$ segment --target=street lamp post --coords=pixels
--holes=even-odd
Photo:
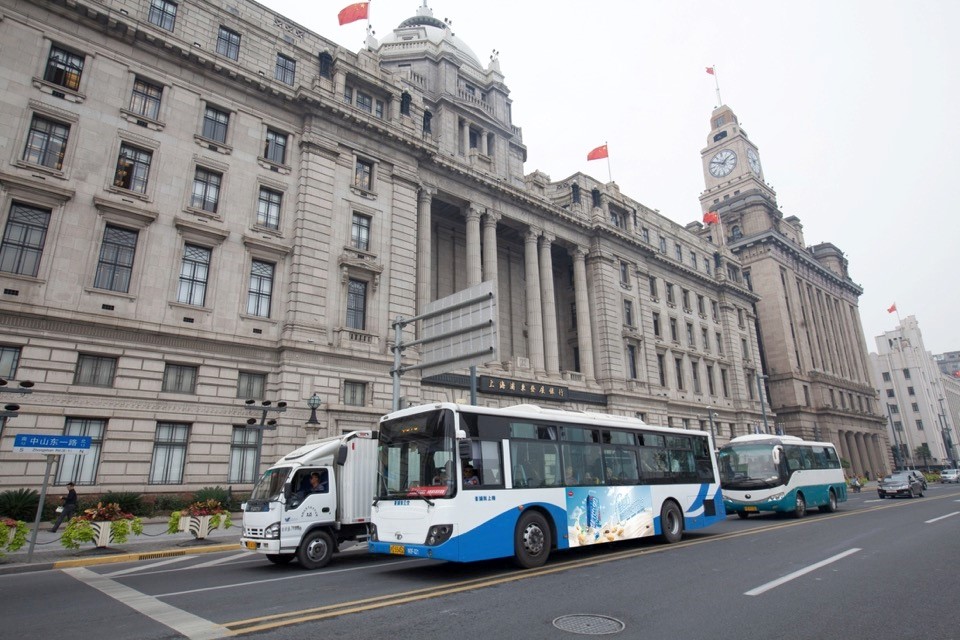
[[[940,412],[938,415],[941,426],[941,432],[946,450],[947,458],[951,469],[956,467],[953,456],[953,447],[951,435],[946,420],[947,415],[944,412],[944,397],[939,397],[938,399],[940,406]]]
[[[33,381],[25,381],[19,382],[16,388],[8,386],[12,381],[6,379],[0,378],[0,392],[15,393],[22,395],[30,394],[34,385]],[[7,419],[19,416],[20,405],[15,403],[9,403],[4,405],[0,411],[0,433],[2,433],[3,428],[6,424]]]
[[[892,431],[893,431],[895,444],[894,451],[894,460],[896,469],[900,467],[900,460],[902,453],[898,437],[896,425],[893,420],[890,408],[890,404],[886,402],[886,407]]]
[[[711,435],[714,443],[714,447],[717,448],[716,434],[714,426],[714,421],[715,413],[712,408],[713,407],[708,407],[708,415]]]
[[[758,372],[756,376],[758,393],[761,407],[762,417],[764,428],[764,434],[769,433],[766,411],[765,410],[765,404],[762,381],[769,378],[765,375]]]

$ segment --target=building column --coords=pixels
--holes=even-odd
[[[537,249],[539,231],[532,228],[525,235],[525,254],[527,335],[528,353],[532,366],[537,374],[544,374],[544,348],[539,271]]]
[[[548,376],[559,376],[559,343],[557,324],[554,282],[552,260],[552,243],[555,237],[544,233],[541,238],[540,249],[540,276],[543,322],[543,326],[545,357],[545,368]]]
[[[854,433],[850,431],[844,431],[844,440],[846,445],[847,457],[851,465],[852,472],[856,475],[862,475],[862,470],[859,466],[859,461],[855,453]]]
[[[873,470],[868,468],[869,466],[869,461],[864,448],[863,433],[855,432],[854,440],[862,472],[870,471],[872,473]]]
[[[471,205],[467,208],[466,219],[466,254],[467,280],[468,288],[477,285],[482,281],[481,256],[480,227],[481,210],[476,206]]]
[[[497,304],[498,315],[495,319],[494,330],[496,334],[497,352],[501,362],[505,359],[500,342],[501,335],[500,326],[500,311],[505,303],[499,299],[498,260],[498,250],[496,232],[498,222],[503,215],[487,208],[483,221],[483,281],[492,282]]]
[[[875,435],[867,434],[864,439],[871,465],[871,469],[874,474],[881,473],[885,474],[886,469],[882,459],[879,454],[879,449],[877,445],[877,439]]]
[[[849,461],[850,459],[849,454],[847,448],[845,437],[846,432],[842,430],[838,430],[836,439],[836,443],[839,450],[839,455],[840,457]]]
[[[575,301],[576,306],[577,334],[580,364],[580,368],[585,380],[590,381],[594,379],[594,366],[592,340],[591,314],[589,305],[587,280],[585,264],[586,252],[577,246],[573,253]]]
[[[417,314],[423,313],[426,305],[432,300],[432,273],[431,269],[432,259],[431,249],[432,243],[432,227],[431,212],[432,198],[436,190],[426,186],[421,186],[418,195],[417,247]]]

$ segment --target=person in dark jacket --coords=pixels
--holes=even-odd
[[[64,520],[69,522],[76,510],[78,505],[78,499],[73,482],[67,484],[68,491],[67,495],[60,497],[63,502],[62,508],[51,531],[55,533]]]

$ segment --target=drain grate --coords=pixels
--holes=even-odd
[[[617,619],[608,616],[575,614],[562,616],[553,620],[553,625],[560,630],[585,635],[601,635],[618,633],[625,629],[625,624]]]

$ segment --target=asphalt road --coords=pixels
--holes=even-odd
[[[212,638],[237,634],[259,638],[450,638],[461,640],[512,638],[570,638],[607,631],[622,638],[855,639],[960,638],[960,617],[955,586],[960,565],[960,487],[932,485],[923,499],[878,500],[875,492],[854,493],[836,514],[812,513],[802,520],[764,516],[741,520],[735,517],[673,545],[637,541],[557,553],[542,570],[520,571],[507,561],[462,565],[368,555],[359,550],[345,552],[323,571],[305,572],[295,564],[275,567],[259,556],[236,551],[0,577],[0,637],[143,638]]]

